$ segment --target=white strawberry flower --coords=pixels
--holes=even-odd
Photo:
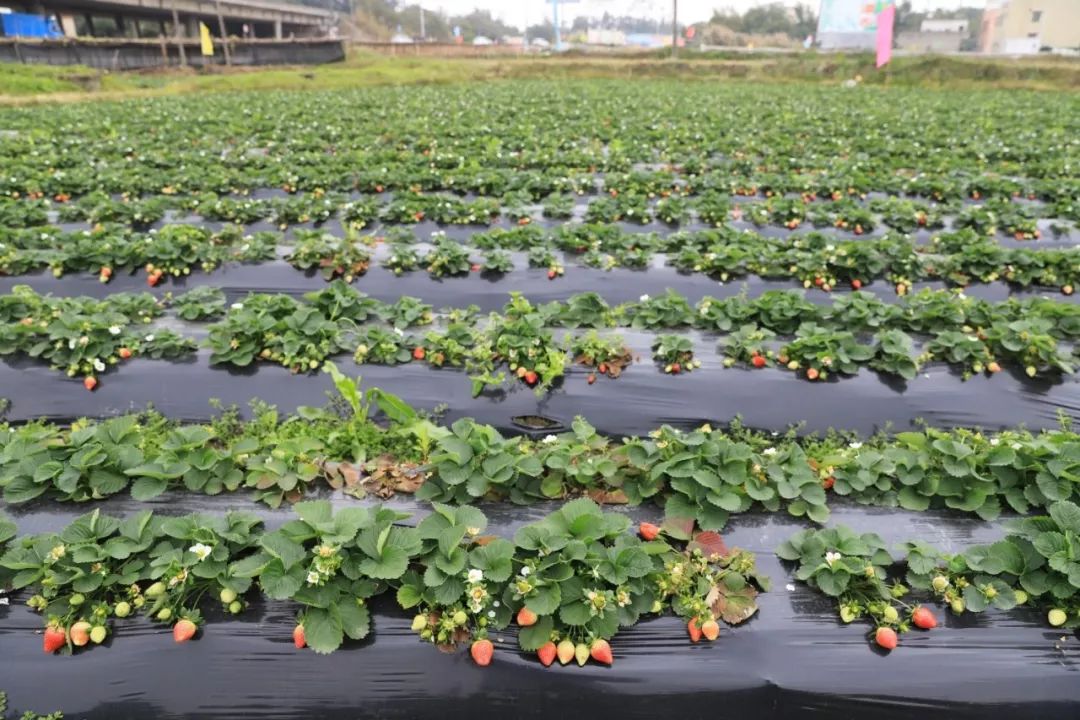
[[[644,294],[640,296],[639,301],[645,303],[643,302],[647,302],[650,298],[649,294]]]
[[[520,573],[523,577],[527,577],[530,573],[530,568],[526,566],[527,567],[523,567]]]
[[[558,439],[555,435],[549,434],[543,438],[542,442],[545,444],[552,444],[557,443]]]
[[[110,334],[115,336],[121,334],[121,327],[114,325],[110,326],[108,330]]]
[[[211,546],[201,543],[197,543],[188,549],[192,553],[197,557],[199,561],[206,559],[211,553],[213,549]]]
[[[320,575],[314,571],[309,571],[306,580],[309,585],[317,585],[320,579]]]
[[[775,447],[769,447],[764,450],[762,454],[767,456],[771,456],[776,454],[777,451]]]
[[[849,443],[849,448],[856,450],[862,447],[862,443],[857,441]]]
[[[989,441],[991,446],[997,446],[1000,442],[999,438],[993,438]]]
[[[105,363],[99,359],[94,359],[93,364],[94,369],[99,372],[103,372],[106,368]]]
[[[231,309],[236,310],[242,310],[244,306],[243,303],[238,302],[231,305]]]
[[[144,337],[145,342],[149,343],[154,341],[155,337],[153,334],[149,334]]]
[[[839,552],[830,551],[826,553],[825,559],[828,565],[832,567],[834,563],[842,559],[842,555]]]
[[[483,579],[483,573],[480,569],[473,568],[468,571],[467,578],[468,582],[473,584],[481,582]]]

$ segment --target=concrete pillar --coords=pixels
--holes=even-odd
[[[74,15],[70,14],[60,14],[59,19],[62,32],[65,37],[77,37],[77,29]]]
[[[275,39],[281,40],[283,37],[283,27],[281,19],[274,19],[274,35]]]

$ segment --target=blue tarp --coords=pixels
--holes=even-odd
[[[6,13],[0,15],[0,25],[5,36],[57,38],[63,36],[56,23],[52,17],[20,13]]]

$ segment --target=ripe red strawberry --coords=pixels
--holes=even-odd
[[[486,639],[481,639],[472,643],[470,650],[471,656],[477,665],[484,667],[489,665],[492,659],[494,648],[490,640]]]
[[[120,358],[126,360],[132,358],[132,352],[129,348],[123,347],[118,350],[118,354]]]
[[[853,290],[857,290],[861,289],[862,285],[861,280],[857,279],[853,279],[851,282],[851,286]]]
[[[471,271],[474,272],[479,272],[482,268],[482,266],[478,264],[472,264],[471,267]]]
[[[44,652],[48,654],[52,654],[66,645],[67,641],[67,636],[65,632],[62,628],[55,625],[49,625],[44,632],[43,645]]]
[[[185,618],[178,621],[173,628],[173,635],[175,642],[180,643],[186,642],[194,636],[197,629],[196,624],[189,619]]]
[[[763,368],[767,363],[766,359],[763,356],[755,354],[751,360],[752,365],[756,368]]]
[[[515,370],[516,374],[519,379],[524,378],[527,371],[526,367],[520,366]]]
[[[600,363],[597,368],[600,374],[607,374],[608,370],[607,364],[605,363]]]
[[[807,369],[806,373],[807,379],[812,381],[818,379],[820,372],[816,369],[812,367]]]
[[[654,524],[646,522],[642,522],[639,526],[639,534],[644,540],[649,541],[656,539],[660,532],[660,528]]]
[[[534,625],[538,620],[538,615],[526,607],[522,607],[517,614],[516,620],[518,625],[522,627],[526,627]]]
[[[590,655],[592,659],[602,664],[611,665],[613,661],[612,651],[608,642],[602,639],[597,639],[592,644],[590,648]]]
[[[423,347],[416,347],[412,354],[414,359],[420,361],[425,358],[426,352]]]
[[[529,370],[524,375],[524,379],[526,383],[530,386],[534,386],[538,382],[539,376],[535,371]]]
[[[992,361],[986,365],[987,371],[993,374],[1001,371],[1000,365],[996,361]]]
[[[702,624],[700,628],[702,634],[708,641],[715,641],[718,637],[720,633],[720,628],[718,624],[715,620],[708,620]]]
[[[112,269],[109,267],[101,267],[99,274],[99,278],[106,281],[111,277],[112,273]]]
[[[896,633],[893,629],[886,627],[879,627],[875,633],[874,640],[876,644],[886,650],[891,650],[896,648],[898,643],[898,638]]]
[[[587,383],[590,385],[595,383],[596,379],[596,375],[592,373],[590,373],[587,377]]]
[[[691,640],[694,643],[699,642],[702,636],[702,632],[699,626],[696,618],[690,620],[687,625],[688,632]]]
[[[89,376],[84,379],[83,383],[85,388],[89,391],[93,391],[96,387],[98,383],[95,377]]]
[[[936,617],[931,610],[924,606],[917,606],[912,614],[912,621],[915,626],[919,628],[928,630],[936,627],[938,623]]]
[[[828,490],[832,489],[835,483],[835,477],[829,476],[822,481],[822,485],[825,490]]]
[[[555,269],[549,269],[547,273],[547,276],[549,280],[553,280],[557,277],[557,273]]]
[[[537,654],[542,664],[546,667],[550,666],[554,661],[556,657],[557,651],[556,645],[553,642],[549,641],[538,649]]]
[[[678,363],[672,363],[671,367],[672,369],[671,370],[672,374],[679,374],[681,371],[681,365]]]
[[[292,633],[294,645],[297,649],[303,649],[306,645],[306,640],[305,629],[302,624],[298,624],[294,629]]]
[[[823,277],[819,276],[817,276],[814,280],[814,285],[818,287],[821,287],[824,283],[825,282]]]

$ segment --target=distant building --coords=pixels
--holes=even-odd
[[[969,29],[968,21],[965,19],[924,19],[921,23],[920,28],[920,32],[925,33],[940,33],[967,34]]]
[[[472,43],[475,46],[486,46],[495,44],[493,40],[484,36],[476,36]]]
[[[586,36],[586,43],[590,45],[623,46],[627,44],[627,36],[625,32],[616,30],[592,29],[588,29]]]
[[[963,42],[968,38],[969,25],[966,19],[928,19],[922,21],[919,32],[899,32],[896,38],[896,47],[909,52],[950,53],[960,52]]]
[[[1080,0],[990,0],[981,25],[979,46],[981,51],[999,54],[1033,54],[1043,51],[1080,51]]]

